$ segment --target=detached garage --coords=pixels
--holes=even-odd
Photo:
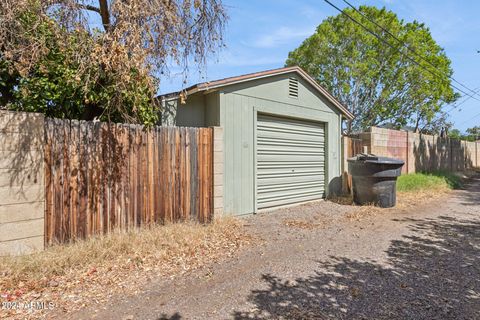
[[[254,213],[263,210],[321,199],[339,187],[342,165],[341,132],[342,119],[352,119],[352,114],[299,67],[290,67],[229,78],[195,85],[180,93],[173,93],[160,97],[163,106],[162,117],[162,125],[170,126],[219,127],[223,128],[222,150],[223,176],[216,193],[222,193],[222,211],[228,214],[240,215]]]

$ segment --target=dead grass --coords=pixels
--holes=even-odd
[[[432,201],[437,200],[437,199],[450,193],[452,190],[448,188],[438,188],[434,190],[424,190],[413,192],[397,192],[397,208],[404,209],[410,208],[419,204],[423,204]]]
[[[333,195],[335,196],[331,196],[326,200],[342,205],[353,205],[353,196],[351,195]]]
[[[212,224],[202,225],[194,223],[174,224],[124,232],[118,232],[65,246],[53,246],[43,252],[21,257],[8,257],[0,259],[0,288],[1,300],[12,300],[27,301],[39,300],[55,303],[57,308],[62,308],[65,312],[77,309],[84,305],[107,300],[112,294],[120,291],[127,294],[136,292],[141,284],[158,275],[173,276],[181,274],[226,256],[232,255],[241,247],[251,242],[251,237],[246,233],[240,220],[230,217],[215,219]],[[17,313],[18,318],[25,317],[21,313]],[[13,311],[8,316],[16,316]],[[0,318],[7,314],[1,313]]]
[[[312,230],[318,228],[325,227],[326,223],[323,221],[318,220],[318,221],[307,220],[289,219],[283,219],[283,224],[289,227],[292,227],[307,230]]]
[[[365,218],[379,214],[392,211],[405,210],[412,208],[419,205],[426,204],[446,195],[452,190],[447,187],[440,187],[424,190],[418,190],[410,192],[397,192],[397,203],[395,207],[391,208],[380,208],[371,204],[369,205],[359,206],[354,210],[346,215],[346,218],[350,220],[358,221]]]
[[[388,209],[384,209],[377,207],[373,205],[366,205],[362,206],[357,206],[356,209],[348,213],[347,213],[345,217],[349,220],[355,221],[359,221],[362,219],[378,214],[382,212],[382,210],[390,210]]]

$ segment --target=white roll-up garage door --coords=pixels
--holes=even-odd
[[[257,209],[262,209],[319,199],[323,198],[325,187],[325,124],[264,115],[259,114],[257,118],[257,153],[256,157],[257,167]]]

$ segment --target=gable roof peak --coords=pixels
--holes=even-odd
[[[326,90],[321,86],[306,72],[298,66],[291,66],[252,73],[236,76],[196,84],[181,91],[167,94],[159,96],[168,99],[178,98],[182,94],[190,95],[198,92],[216,89],[222,87],[230,85],[254,80],[279,75],[294,72],[297,74],[311,85],[336,107],[340,110],[343,115],[348,119],[353,119],[353,114]]]

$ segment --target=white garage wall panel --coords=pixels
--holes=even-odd
[[[257,118],[256,142],[257,152],[256,160],[257,170],[257,209],[262,209],[319,199],[324,196],[325,188],[325,125],[320,123],[259,114]]]

